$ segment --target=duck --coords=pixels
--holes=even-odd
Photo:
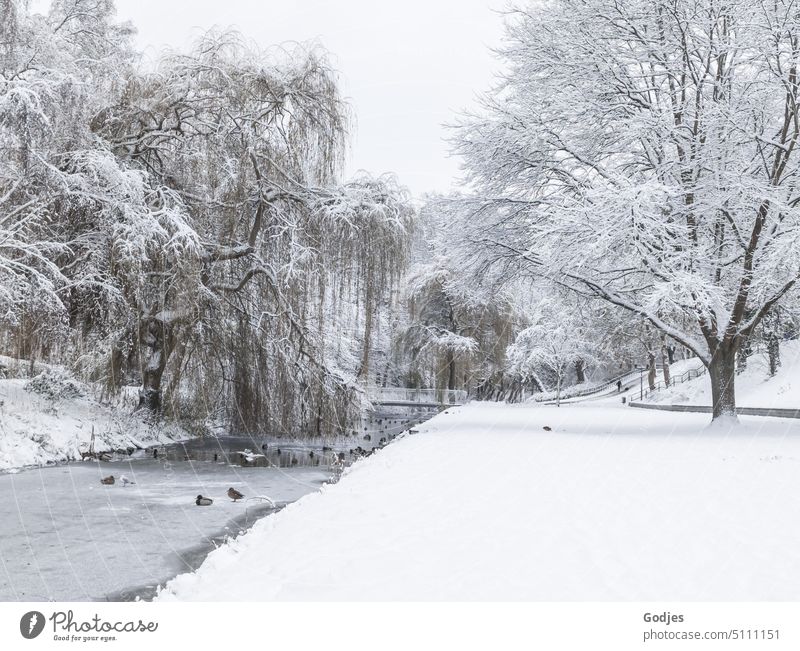
[[[196,505],[199,506],[208,506],[213,504],[213,500],[212,499],[207,497],[203,497],[202,495],[198,495],[195,501]]]
[[[120,476],[120,481],[123,486],[132,485],[136,484],[135,483],[135,482],[131,480],[124,475]]]
[[[235,503],[238,499],[242,499],[244,496],[243,494],[232,487],[230,487],[227,492],[228,497],[232,499]]]
[[[543,430],[546,431],[552,431],[552,428],[549,426],[543,426]]]
[[[112,485],[115,483],[115,479],[113,475],[109,475],[108,477],[101,478],[101,484],[106,485]]]

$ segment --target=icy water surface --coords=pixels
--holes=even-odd
[[[151,460],[135,460],[116,463],[86,463],[46,468],[0,476],[0,493],[6,498],[0,502],[0,600],[95,600],[126,591],[127,587],[155,584],[178,573],[192,569],[198,561],[198,546],[207,552],[210,541],[226,534],[235,534],[271,509],[268,501],[250,498],[234,503],[225,494],[231,485],[248,497],[269,496],[279,507],[317,489],[330,475],[326,467],[266,468],[231,467],[223,462],[175,462]],[[124,474],[136,484],[123,487],[119,482],[112,486],[101,485],[100,478],[112,473],[117,477]],[[193,501],[198,494],[213,498],[214,505],[198,508]]]
[[[332,476],[330,461],[341,452],[347,464],[358,458],[351,446],[337,447],[283,445],[232,437],[198,440],[143,452],[109,462],[86,462],[28,470],[14,474],[0,474],[0,601],[67,601],[148,598],[160,584],[179,573],[196,569],[214,546],[250,527],[255,521],[316,490]],[[357,436],[352,446],[369,450],[403,430],[410,421],[397,417],[369,423]],[[234,503],[225,495],[230,486],[245,494],[245,499]],[[215,500],[211,506],[197,507],[194,500],[199,493]],[[115,485],[101,485],[100,479],[113,473]],[[120,480],[123,475],[134,483],[123,487]]]

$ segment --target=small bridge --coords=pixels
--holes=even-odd
[[[377,407],[413,407],[434,409],[462,405],[467,401],[467,391],[461,390],[415,389],[391,387],[366,387],[367,395],[372,404]]]

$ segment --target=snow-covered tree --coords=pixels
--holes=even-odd
[[[508,69],[478,115],[462,119],[455,140],[478,198],[470,219],[459,229],[468,247],[464,260],[478,264],[515,258],[518,263],[567,287],[593,295],[642,317],[665,335],[694,352],[710,370],[714,417],[735,416],[734,370],[737,347],[800,279],[798,228],[800,224],[800,153],[796,151],[800,128],[797,75],[800,56],[800,13],[790,0],[551,0],[511,12],[504,55]]]
[[[393,177],[363,174],[344,184],[341,175],[351,116],[323,50],[299,46],[264,51],[248,45],[234,32],[213,32],[201,38],[189,52],[165,54],[153,69],[140,66],[130,43],[132,27],[115,22],[112,0],[56,0],[46,16],[31,14],[25,2],[0,0],[0,176],[0,299],[5,339],[16,344],[18,357],[32,355],[33,347],[79,367],[83,373],[113,389],[127,382],[140,382],[140,406],[156,413],[227,419],[234,428],[303,432],[342,429],[357,404],[357,375],[367,375],[374,314],[403,271],[414,214],[408,194]],[[337,335],[359,351],[332,349],[328,342]]]
[[[507,289],[479,285],[464,275],[450,251],[450,218],[445,209],[450,205],[439,197],[431,197],[422,209],[414,263],[405,277],[404,292],[409,315],[400,330],[397,346],[407,365],[406,381],[431,385],[438,388],[474,390],[488,382],[504,368],[505,350],[518,328],[519,320],[511,295]]]
[[[444,381],[435,383],[451,390],[457,388],[457,363],[464,363],[478,352],[478,341],[468,334],[469,326],[459,303],[459,297],[453,290],[451,283],[453,276],[452,270],[447,268],[445,260],[437,259],[429,263],[416,265],[411,271],[407,279],[407,288],[411,321],[404,333],[406,350],[417,360],[430,356],[432,365],[438,375],[441,368]]]
[[[98,202],[106,203],[106,198],[79,169],[79,161],[97,160],[102,168],[108,163],[117,169],[104,171],[111,175],[122,173],[89,128],[91,117],[102,107],[134,58],[130,46],[131,27],[113,22],[113,4],[104,1],[62,0],[53,3],[48,16],[30,15],[26,4],[15,0],[0,0],[0,151],[0,265],[3,323],[13,339],[17,356],[33,358],[46,350],[65,348],[70,339],[65,333],[66,318],[73,319],[75,306],[89,294],[104,291],[89,250],[97,232],[77,225],[82,219],[93,220]]]
[[[577,364],[581,368],[594,361],[597,348],[597,340],[587,332],[586,322],[577,310],[564,309],[572,306],[554,297],[547,297],[542,300],[530,316],[530,325],[519,332],[515,340],[508,348],[508,365],[511,372],[524,377],[536,377],[538,383],[542,383],[541,378],[549,376],[553,379],[557,405],[560,405],[561,394],[569,369]]]

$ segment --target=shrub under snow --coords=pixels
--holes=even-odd
[[[49,368],[44,371],[33,378],[26,383],[25,389],[43,396],[51,400],[68,399],[74,399],[86,395],[86,388],[66,370],[57,368]]]

